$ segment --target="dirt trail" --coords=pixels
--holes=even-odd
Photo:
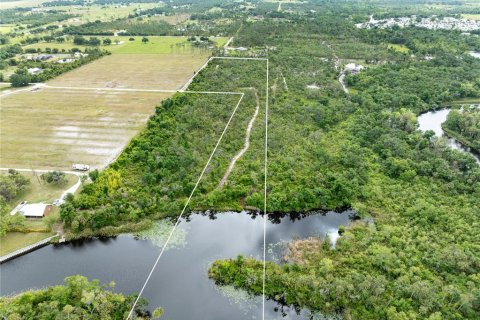
[[[336,70],[340,70],[340,74],[338,80],[341,85],[344,92],[348,94],[349,92],[348,88],[345,81],[345,72],[343,69],[340,69],[340,64],[340,60],[338,56],[336,54],[331,45],[326,43],[327,42],[323,41],[322,44],[325,44],[332,52],[335,59],[335,68]]]
[[[245,142],[244,146],[232,159],[224,175],[219,184],[219,188],[223,187],[235,165],[236,161],[247,151],[250,145],[250,138],[251,130],[258,114],[259,112],[260,104],[258,95],[256,91],[255,90],[256,108],[254,114],[249,123],[246,130]]]

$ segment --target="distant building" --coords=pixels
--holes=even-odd
[[[28,74],[33,75],[39,74],[44,71],[43,70],[43,69],[36,67],[35,68],[31,68],[27,69]]]
[[[73,58],[63,58],[65,59],[61,59],[57,61],[57,63],[62,64],[66,63],[70,63],[76,60],[72,59]]]
[[[39,61],[45,61],[52,58],[54,57],[51,55],[47,55],[41,54],[34,58],[34,60]]]
[[[49,213],[52,207],[50,204],[38,203],[34,203],[36,204],[26,204],[18,210],[19,213],[28,218],[41,218],[45,216],[45,215]]]
[[[361,65],[354,63],[350,63],[345,66],[345,71],[348,71],[352,74],[356,74],[365,69],[365,67]]]

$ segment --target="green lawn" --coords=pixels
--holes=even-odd
[[[410,52],[409,51],[409,50],[405,45],[395,44],[388,44],[388,48],[394,49],[395,50],[399,52],[406,53]]]
[[[4,255],[24,247],[27,246],[54,235],[54,232],[32,232],[28,233],[14,232],[10,232],[0,239],[0,255]]]
[[[30,183],[27,189],[18,194],[13,200],[8,203],[13,208],[17,205],[22,201],[26,200],[30,203],[43,202],[52,202],[57,199],[61,196],[63,192],[75,184],[78,180],[77,176],[70,174],[66,174],[67,180],[66,184],[58,185],[48,184],[40,179],[40,174],[38,174],[36,178],[33,173],[22,172],[20,173],[30,179]],[[1,174],[7,174],[7,171],[2,171]]]
[[[105,46],[101,45],[99,48],[113,53],[126,54],[155,54],[186,53],[190,53],[193,49],[187,39],[187,37],[167,36],[151,36],[147,37],[149,40],[146,44],[141,41],[143,37],[137,36],[133,37],[127,36],[99,36],[98,38],[102,40],[108,38],[112,40],[112,44]],[[73,48],[78,48],[83,51],[90,47],[76,45],[73,43],[73,39],[62,43],[53,42],[49,43],[45,42],[28,45],[23,47],[24,49],[33,48],[37,49],[54,48],[67,51]],[[223,46],[229,38],[223,37],[211,37],[218,47]],[[134,38],[134,41],[130,41],[129,38]],[[91,36],[85,36],[87,39]],[[114,43],[118,41],[118,45]]]
[[[14,29],[15,27],[15,25],[11,24],[1,24],[0,27],[0,34],[4,34],[8,33]]]
[[[462,18],[472,20],[480,20],[480,14],[461,14]]]

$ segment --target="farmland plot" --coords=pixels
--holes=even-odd
[[[153,113],[155,105],[170,95],[165,93],[145,92],[123,92],[119,91],[50,89],[45,88],[36,92],[28,91],[8,96],[2,99],[0,114],[0,167],[9,167],[57,169],[68,169],[74,163],[86,163],[95,168],[100,168],[115,158],[126,144],[144,124],[149,115]]]
[[[67,73],[50,81],[49,85],[55,86],[109,88],[163,89],[166,90],[175,90],[180,89],[185,82],[193,75],[193,72],[197,70],[205,63],[207,56],[193,54],[185,55],[180,55],[174,54],[170,55],[158,54],[112,54],[82,67]]]

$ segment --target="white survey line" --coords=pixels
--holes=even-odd
[[[127,88],[114,88],[92,87],[75,87],[55,86],[45,85],[41,88],[55,89],[70,90],[82,90],[86,91],[90,90],[107,91],[117,91],[140,92],[147,92],[170,93],[180,93],[203,94],[214,94],[235,95],[241,95],[241,92],[229,92],[207,91],[189,91],[173,90],[153,89],[149,89]]]
[[[37,83],[32,86],[29,86],[23,89],[21,89],[10,91],[5,92],[0,95],[0,97],[7,97],[7,96],[23,92],[28,91],[32,91],[41,87],[42,87],[42,83]]]
[[[264,61],[268,61],[268,59],[266,58],[262,58],[244,57],[220,57],[214,56],[216,57],[212,57],[213,60],[213,58],[218,59],[237,60],[255,60]]]
[[[162,248],[145,282],[134,303],[128,315],[127,320],[131,317],[136,305],[142,294],[162,255],[165,250],[168,243],[178,225],[179,225],[181,217],[182,217],[187,207],[205,172],[209,165],[211,160],[217,149],[224,135],[227,130],[229,125],[239,106],[244,96],[243,92],[239,100],[236,105],[226,125],[215,146],[197,181],[188,198],[178,218]]]
[[[259,100],[259,98],[257,92],[255,92],[256,102],[256,108],[253,116],[248,124],[246,131],[244,146],[232,159],[224,175],[219,184],[220,189],[226,182],[238,159],[242,157],[243,155],[248,149],[250,145],[250,138],[251,130],[256,119],[258,114],[260,105]]]
[[[262,288],[262,320],[265,320],[265,294],[266,272],[266,234],[267,212],[267,173],[268,151],[268,110],[269,88],[269,62],[267,58],[266,83],[266,90],[265,113],[265,147],[264,170],[264,202],[263,237],[263,265]],[[268,50],[267,55],[268,57]]]
[[[231,42],[232,42],[234,37],[230,37],[228,41],[225,43],[224,48],[224,49],[228,47]]]
[[[131,317],[136,306],[158,263],[166,248],[184,213],[210,162],[218,147],[230,123],[244,96],[244,93],[240,92],[213,92],[191,91],[177,91],[181,93],[207,93],[230,94],[234,94],[241,95],[224,129],[199,177],[185,204],[160,252],[141,289],[127,317],[127,320]],[[264,320],[265,316],[265,269],[266,247],[266,221],[267,217],[266,213],[267,173],[267,135],[265,135],[265,178],[264,221],[263,231],[264,229],[264,255],[263,290],[262,319]],[[208,61],[215,59],[244,60],[259,60],[267,62],[266,101],[266,116],[265,121],[266,127],[265,132],[267,133],[268,119],[268,93],[269,89],[268,72],[269,65],[268,64],[268,59],[264,58],[247,58],[225,57],[211,57]]]
[[[181,87],[180,91],[182,91],[182,92],[186,90],[198,73],[200,73],[209,63],[213,58],[214,57],[210,57],[205,63],[206,64],[202,65],[198,71],[194,73],[194,75]]]
[[[0,168],[0,171],[7,171],[11,169],[12,169],[19,172],[38,172],[45,173],[50,172],[55,170],[53,169],[48,170],[46,169],[34,169],[16,168]],[[67,174],[71,174],[79,176],[83,174],[86,174],[86,172],[68,171],[63,171],[63,170],[61,171]]]

